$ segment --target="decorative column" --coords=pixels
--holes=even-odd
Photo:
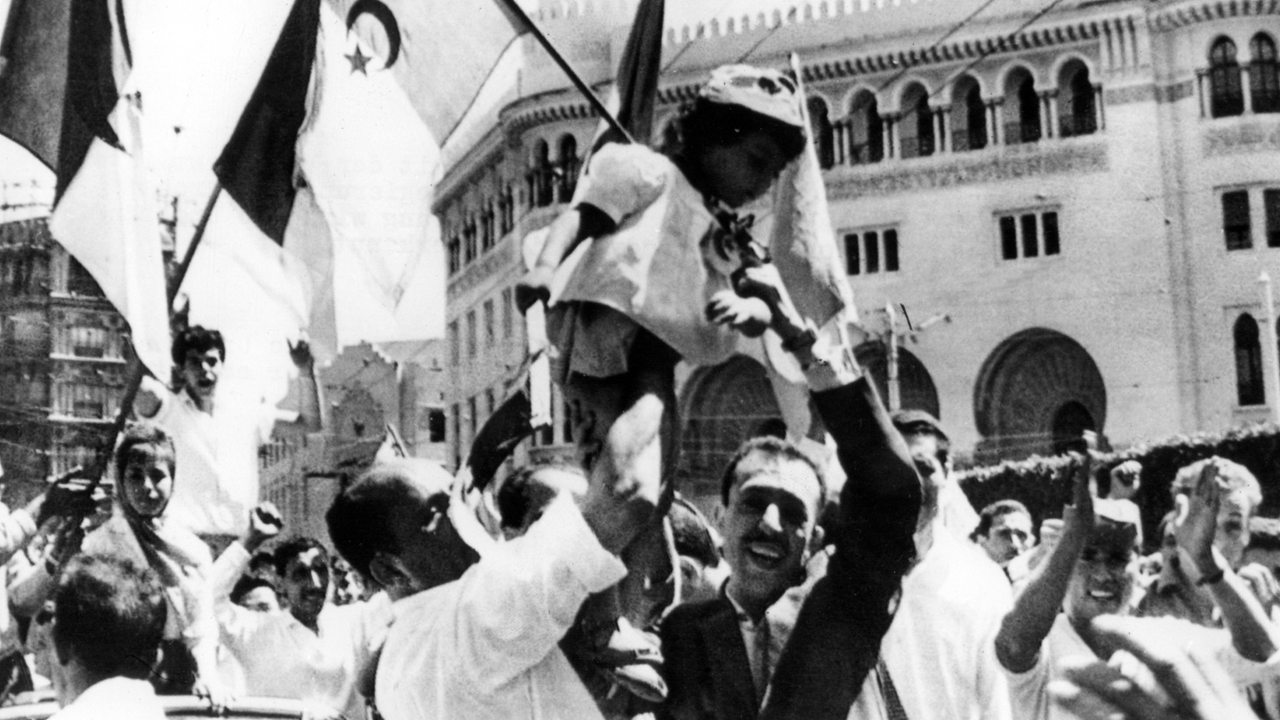
[[[991,114],[993,130],[990,134],[991,144],[1004,144],[1005,140],[1004,135],[1003,98],[1000,98],[989,101],[989,106],[991,109]]]
[[[1240,67],[1240,76],[1241,90],[1243,102],[1243,114],[1248,115],[1253,113],[1250,80],[1250,66],[1243,63]]]
[[[1096,132],[1102,132],[1105,128],[1105,115],[1104,102],[1105,96],[1100,82],[1093,85],[1095,118]]]
[[[952,149],[951,124],[951,110],[950,106],[944,106],[937,111],[938,123],[939,141],[937,151],[941,152],[951,153]]]
[[[1047,138],[1055,137],[1060,126],[1059,119],[1059,110],[1057,101],[1058,91],[1054,89],[1041,92],[1040,97],[1042,103],[1041,122],[1041,138]]]
[[[847,121],[843,120],[838,120],[833,123],[832,129],[833,135],[833,144],[834,164],[839,165],[844,164],[846,155],[846,133]]]
[[[1205,118],[1209,117],[1208,98],[1205,89],[1205,78],[1207,74],[1207,70],[1203,69],[1196,70],[1196,81],[1199,109],[1201,118]]]
[[[882,115],[882,130],[883,156],[886,160],[896,156],[894,148],[896,137],[896,115],[892,113]]]

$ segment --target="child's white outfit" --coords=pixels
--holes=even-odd
[[[557,271],[553,301],[548,316],[548,335],[556,351],[552,355],[556,377],[564,381],[572,372],[600,378],[618,375],[628,371],[628,355],[640,329],[648,331],[686,360],[697,365],[716,364],[730,358],[738,344],[738,333],[705,320],[705,304],[719,291],[731,289],[730,276],[738,266],[736,255],[719,239],[718,226],[703,197],[669,158],[642,145],[610,144],[592,156],[578,201],[602,210],[618,227],[613,233],[584,243]]]

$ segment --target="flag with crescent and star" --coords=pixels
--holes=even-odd
[[[0,134],[14,139],[56,172],[55,206],[48,225],[53,236],[93,277],[106,297],[128,322],[134,351],[151,372],[162,378],[169,376],[169,324],[155,189],[142,157],[141,94],[133,83],[134,48],[130,44],[126,20],[133,12],[134,0],[19,0],[12,8],[0,57]]]
[[[444,258],[438,228],[429,208],[441,145],[459,122],[496,63],[521,29],[501,0],[487,0],[464,13],[438,2],[387,0],[295,0],[256,88],[214,167],[221,184],[259,230],[292,256],[310,306],[312,343],[321,357],[346,342],[406,337],[405,324],[412,324],[412,338],[429,338],[443,335],[443,312],[422,313],[422,307],[444,307]]]

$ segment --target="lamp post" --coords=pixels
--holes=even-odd
[[[1280,423],[1280,352],[1278,347],[1272,281],[1265,270],[1259,274],[1258,282],[1263,313],[1262,351],[1265,368],[1265,395],[1269,408],[1270,417],[1273,422]]]

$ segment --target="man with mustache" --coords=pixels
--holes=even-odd
[[[1063,679],[1071,656],[1097,656],[1106,649],[1094,632],[1091,621],[1100,616],[1128,614],[1137,579],[1136,529],[1131,514],[1111,500],[1094,500],[1089,487],[1089,461],[1072,461],[1075,478],[1072,504],[1065,507],[1063,534],[1048,558],[1033,571],[1031,578],[1004,620],[995,641],[995,653],[1007,676],[1015,719],[1044,720],[1072,717],[1068,712],[1051,704],[1048,688],[1052,681]],[[1280,636],[1244,582],[1232,570],[1213,543],[1218,515],[1226,495],[1211,463],[1205,466],[1187,495],[1179,497],[1179,513],[1174,523],[1174,536],[1183,569],[1200,585],[1207,587],[1222,614],[1227,631],[1200,627],[1181,619],[1163,618],[1161,632],[1210,654],[1225,665],[1232,680],[1242,693],[1250,686],[1280,674],[1280,663],[1272,659],[1280,645]]]
[[[915,553],[913,537],[923,498],[922,482],[901,435],[895,429],[869,380],[845,348],[816,348],[812,331],[806,331],[772,265],[743,270],[737,291],[762,297],[774,315],[770,325],[802,364],[815,406],[836,443],[839,460],[848,477],[842,492],[839,525],[833,533],[836,551],[828,563],[827,575],[815,582],[798,614],[791,589],[806,582],[806,560],[823,545],[824,531],[817,525],[827,494],[821,470],[791,442],[768,436],[747,441],[730,462],[722,481],[724,553],[732,572],[720,598],[676,607],[663,622],[662,635],[669,695],[659,717],[712,720],[756,718],[768,696],[777,717],[819,718],[832,709],[843,719],[879,654],[879,644],[892,618],[891,602]]]
[[[1007,574],[1009,563],[1030,549],[1034,544],[1032,518],[1026,506],[1017,500],[1007,499],[994,502],[983,508],[979,516],[979,522],[973,534],[973,539],[977,546]]]
[[[357,679],[380,645],[390,620],[390,604],[382,594],[369,601],[337,606],[330,602],[329,556],[323,545],[310,538],[298,537],[279,545],[274,555],[282,595],[288,602],[288,611],[256,612],[234,604],[229,594],[257,548],[278,534],[283,523],[272,503],[263,503],[254,510],[249,533],[242,542],[233,543],[218,560],[213,578],[215,606],[223,643],[243,668],[245,693],[250,696],[294,698],[305,702],[310,720],[364,717],[364,700],[357,691]]]

